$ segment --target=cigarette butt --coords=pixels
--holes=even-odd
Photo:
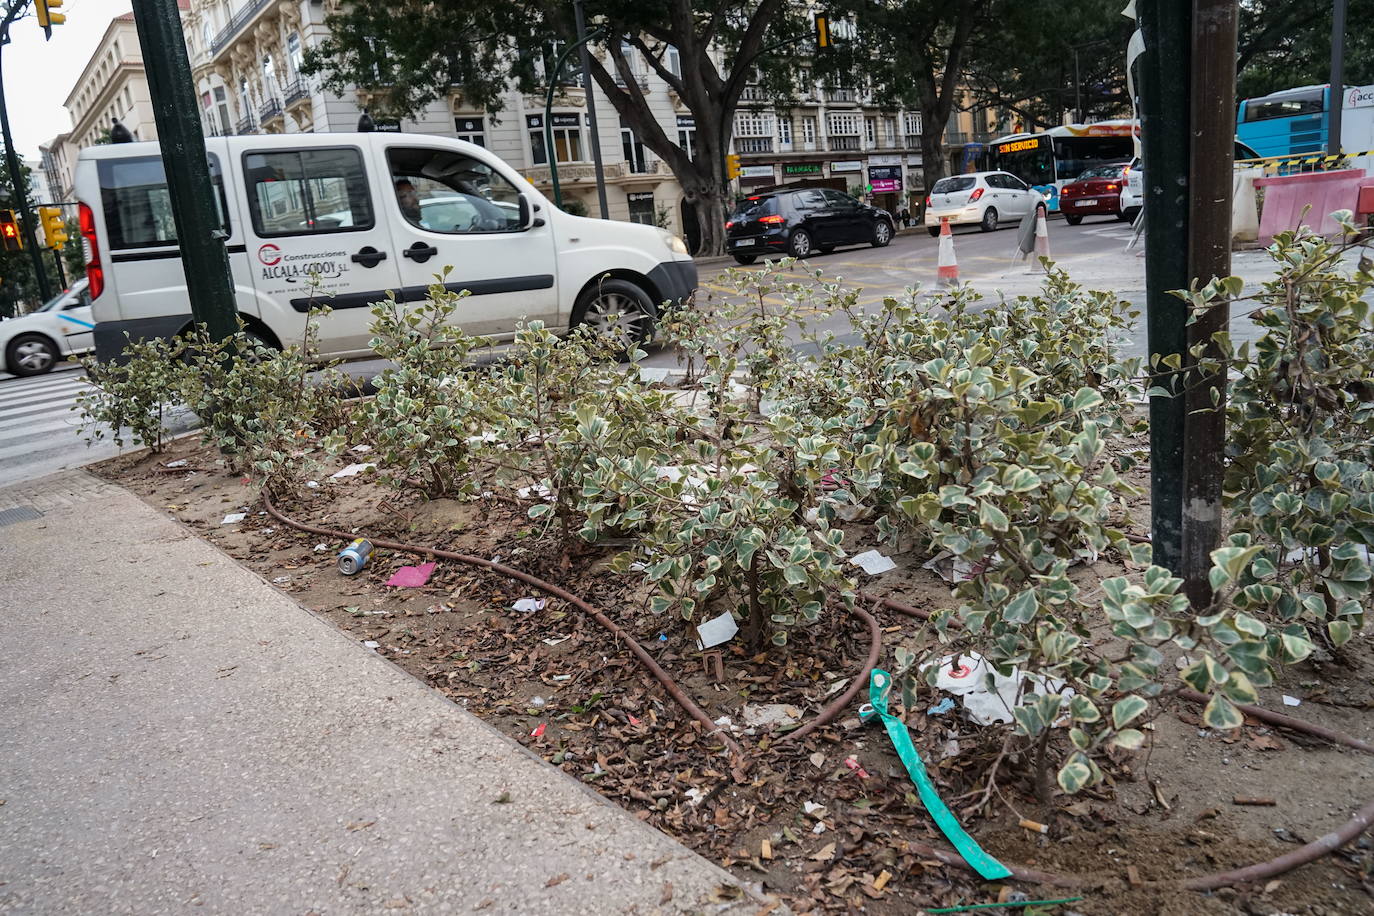
[[[873,884],[874,889],[881,892],[890,880],[892,876],[891,872],[885,869],[880,874]]]
[[[1234,796],[1233,803],[1237,805],[1252,806],[1276,806],[1276,799],[1268,797]]]
[[[1140,886],[1143,884],[1138,869],[1135,865],[1127,865],[1127,875],[1129,883],[1134,886]]]
[[[1047,834],[1048,830],[1048,826],[1028,819],[1021,819],[1019,823],[1021,827],[1034,832],[1038,832],[1042,834]]]
[[[763,859],[770,860],[773,858],[771,843],[767,838],[761,841],[761,855]]]

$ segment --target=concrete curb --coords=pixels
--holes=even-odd
[[[383,912],[602,913],[752,912],[766,900],[750,888],[732,905],[713,901],[720,885],[742,886],[731,875],[621,810],[339,631],[129,493],[76,471],[30,483],[19,496],[30,503],[47,497],[48,515],[0,528],[0,605],[0,640],[21,650],[1,669],[0,772],[6,773],[5,810],[0,822],[0,911],[162,913],[194,906],[203,913]]]

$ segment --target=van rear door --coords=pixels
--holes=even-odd
[[[340,357],[367,354],[371,319],[370,306],[398,288],[397,259],[386,223],[379,217],[376,182],[370,180],[363,151],[355,145],[329,145],[246,149],[241,155],[247,252],[267,323],[288,343],[301,340],[310,308],[324,305],[334,310],[319,322],[319,341],[322,352]]]
[[[559,309],[553,227],[547,224],[525,227],[521,215],[520,191],[497,159],[479,148],[459,146],[458,142],[380,133],[374,135],[375,172],[387,176],[392,189],[381,209],[393,235],[403,295],[410,301],[422,301],[439,273],[452,268],[443,281],[448,290],[471,293],[458,307],[456,322],[468,334],[498,336],[513,334],[520,319],[540,319],[552,328],[566,322]]]

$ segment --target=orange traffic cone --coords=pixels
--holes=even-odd
[[[941,217],[941,230],[939,238],[937,280],[940,285],[951,286],[958,285],[959,275],[952,234],[948,217]]]
[[[1036,214],[1035,248],[1030,271],[1032,273],[1045,273],[1047,270],[1041,259],[1051,259],[1049,245],[1046,212],[1044,206],[1038,206]]]

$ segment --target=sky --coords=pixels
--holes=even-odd
[[[66,14],[66,23],[53,27],[51,40],[46,43],[30,9],[26,17],[11,26],[11,41],[0,53],[9,118],[16,148],[25,159],[37,159],[40,144],[71,128],[71,120],[63,104],[113,18],[132,9],[130,0],[66,0],[60,11]]]

